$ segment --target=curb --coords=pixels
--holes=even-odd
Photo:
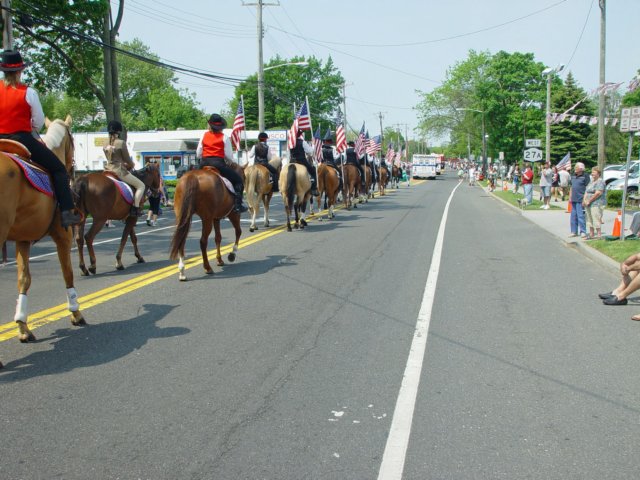
[[[557,238],[568,247],[575,249],[595,263],[615,274],[619,274],[620,264],[582,241],[570,241],[554,235]],[[523,210],[515,206],[499,197],[485,187],[481,187],[485,192],[489,194],[495,199],[514,210],[529,221],[537,225],[534,221],[523,215]]]

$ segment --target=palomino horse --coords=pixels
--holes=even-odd
[[[197,214],[202,219],[202,231],[200,243],[204,269],[207,274],[215,273],[209,263],[207,251],[208,238],[213,227],[215,231],[216,257],[218,266],[224,266],[220,250],[222,238],[220,227],[220,220],[226,217],[230,220],[235,232],[235,241],[232,252],[228,254],[228,260],[234,263],[241,233],[240,222],[240,214],[234,211],[235,197],[227,188],[218,170],[212,167],[205,167],[199,170],[195,170],[185,173],[180,179],[176,187],[174,198],[174,207],[176,214],[176,228],[171,242],[170,259],[179,259],[179,281],[186,281],[184,258],[184,250],[193,215]]]
[[[320,164],[317,169],[318,185],[318,190],[319,194],[317,198],[317,208],[320,213],[320,208],[321,200],[324,192],[324,209],[328,209],[328,219],[335,218],[334,208],[339,190],[339,179],[337,171],[334,168],[324,164]],[[322,220],[322,216],[320,215],[320,220]]]
[[[251,216],[250,232],[257,230],[256,221],[260,208],[261,201],[264,206],[264,219],[263,223],[264,227],[269,227],[269,209],[270,203],[273,193],[273,186],[270,181],[270,171],[264,166],[259,164],[255,164],[246,167],[244,170],[245,180],[245,190]],[[280,157],[274,156],[269,163],[279,172],[281,168],[281,161]]]
[[[74,182],[74,192],[77,196],[76,201],[78,208],[84,215],[85,219],[75,227],[75,240],[78,248],[79,266],[83,276],[87,276],[91,273],[96,275],[96,258],[93,245],[94,239],[109,219],[116,220],[124,220],[125,224],[116,257],[116,270],[124,270],[121,258],[128,237],[130,237],[138,263],[145,263],[138,249],[135,228],[137,221],[137,217],[129,216],[130,206],[124,199],[113,180],[109,178],[106,173],[94,172],[82,176]],[[154,191],[158,190],[160,186],[160,173],[157,165],[149,164],[139,172],[131,172],[144,183],[146,187]],[[85,221],[89,213],[93,217],[93,222],[88,232],[84,235]],[[85,240],[91,265],[86,269],[83,252]]]
[[[384,166],[380,166],[378,169],[378,185],[380,197],[385,195],[386,185],[388,181],[389,173],[388,169]]]
[[[290,218],[293,209],[295,213],[295,219],[294,228],[304,228],[307,224],[305,219],[306,205],[311,195],[311,185],[308,172],[304,165],[290,163],[282,169],[279,179],[279,188],[282,196],[287,218],[287,229],[290,233],[292,229]]]
[[[347,210],[351,210],[351,206],[357,209],[357,205],[353,201],[358,195],[361,181],[359,172],[356,166],[348,163],[343,165],[344,170],[343,187],[343,195],[345,207]]]
[[[72,316],[71,322],[74,326],[86,323],[80,310],[75,289],[70,255],[72,242],[72,230],[61,227],[60,212],[53,198],[38,191],[27,181],[20,167],[6,155],[0,152],[0,245],[7,240],[14,240],[16,245],[16,255],[18,282],[18,298],[14,319],[17,323],[19,334],[18,338],[22,342],[34,341],[35,337],[28,327],[27,293],[31,284],[31,275],[29,267],[29,258],[31,243],[49,234],[55,243],[67,291],[68,307]],[[43,138],[46,144],[65,165],[68,173],[73,170],[73,138],[70,132],[71,117],[67,116],[66,120],[46,121],[47,133]],[[28,152],[20,143],[3,140],[0,150],[20,153],[25,157],[29,156]]]

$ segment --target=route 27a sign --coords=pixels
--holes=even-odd
[[[524,151],[524,160],[528,162],[533,162],[542,161],[543,157],[543,151],[537,148],[529,148]]]

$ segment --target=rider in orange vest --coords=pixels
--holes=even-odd
[[[81,217],[72,211],[74,205],[69,184],[69,178],[63,163],[40,141],[36,137],[45,123],[45,116],[37,92],[32,88],[21,82],[21,73],[29,65],[23,61],[19,51],[5,50],[1,54],[0,71],[4,71],[4,78],[0,83],[0,138],[15,140],[23,144],[31,153],[31,160],[44,168],[51,174],[54,191],[61,210],[61,223],[64,228],[80,222]]]
[[[238,213],[246,212],[248,209],[243,203],[243,193],[244,187],[242,177],[228,164],[235,163],[233,155],[230,138],[222,132],[227,124],[225,119],[218,114],[212,114],[208,120],[209,130],[204,133],[197,148],[196,156],[201,159],[200,163],[201,167],[206,166],[211,166],[219,170],[220,174],[229,180],[233,186],[235,191],[235,203],[234,210]]]

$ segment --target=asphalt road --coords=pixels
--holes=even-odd
[[[440,223],[447,200],[458,183],[451,174],[400,189],[351,211],[339,210],[335,221],[312,221],[305,231],[279,231],[284,218],[279,200],[272,209],[273,227],[250,235],[245,221],[243,238],[253,238],[239,250],[238,259],[207,277],[199,264],[188,270],[189,282],[179,283],[175,266],[167,258],[172,220],[169,211],[155,229],[141,225],[137,233],[146,264],[136,264],[130,247],[125,251],[125,272],[114,271],[115,241],[98,245],[98,276],[75,278],[88,327],[72,327],[67,319],[47,321],[34,331],[39,341],[23,346],[14,337],[1,343],[0,397],[5,405],[0,416],[0,478],[5,479],[373,479],[378,477],[418,317]],[[594,294],[611,288],[615,278],[476,187],[459,186],[451,200],[424,359],[402,479],[445,478],[637,478],[640,463],[634,455],[639,429],[637,324],[629,321],[630,307],[603,307]],[[29,310],[35,314],[65,302],[63,284],[49,241],[34,247]],[[11,322],[15,300],[15,266],[0,268],[2,323]],[[194,225],[187,248],[190,257],[198,258],[199,224]],[[232,231],[225,221],[223,244],[230,244]],[[119,236],[111,229],[101,232],[100,241]]]

